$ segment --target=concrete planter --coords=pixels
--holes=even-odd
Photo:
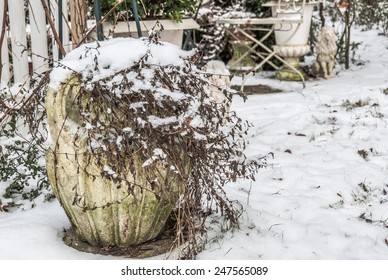
[[[133,193],[129,194],[128,187],[125,183],[118,183],[101,176],[103,169],[96,161],[88,150],[85,139],[77,139],[75,133],[80,124],[80,115],[73,101],[80,92],[79,78],[72,76],[57,91],[49,90],[47,94],[47,103],[48,122],[53,143],[46,156],[48,175],[56,196],[64,209],[79,239],[85,241],[94,246],[117,246],[121,247],[140,244],[157,237],[163,228],[172,210],[176,206],[179,196],[181,185],[175,174],[162,166],[157,166],[157,172],[151,167],[142,167],[142,162],[133,155],[135,169],[124,174],[127,180],[133,183]],[[157,175],[158,187],[151,186],[145,178]]]
[[[161,34],[161,40],[172,43],[180,47],[182,46],[183,32],[186,29],[198,29],[199,25],[192,19],[184,19],[180,22],[175,21],[166,19],[161,19],[157,21],[159,21],[163,26],[164,30]],[[127,37],[129,36],[137,38],[137,33],[136,24],[134,21],[124,22],[118,22],[114,27],[111,22],[108,21],[103,23],[103,31],[105,36],[109,35],[110,30],[114,30],[114,37]],[[142,35],[145,37],[148,37],[148,31],[152,29],[156,24],[157,20],[145,20],[141,22]]]

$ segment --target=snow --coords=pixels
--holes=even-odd
[[[50,87],[54,89],[58,88],[61,82],[65,81],[72,71],[90,76],[92,81],[96,81],[110,76],[119,71],[130,67],[149,52],[149,55],[146,63],[164,66],[171,64],[184,66],[182,58],[189,56],[194,53],[184,51],[174,44],[163,42],[163,45],[154,44],[150,44],[148,38],[142,38],[139,40],[132,38],[116,38],[118,39],[85,44],[69,53],[60,63],[59,67],[55,68],[51,73],[50,78]],[[128,73],[127,78],[131,80],[137,73]],[[94,60],[98,55],[99,62],[96,68]],[[145,84],[143,83],[136,85],[140,88],[144,88]],[[142,74],[146,75],[149,70],[144,69]],[[120,82],[119,77],[116,82]]]
[[[142,167],[146,167],[151,165],[155,160],[162,159],[166,158],[167,156],[161,149],[157,148],[153,150],[153,156],[149,159],[144,162],[142,166]]]
[[[283,93],[250,95],[247,102],[236,96],[232,103],[232,109],[240,116],[253,124],[248,136],[247,156],[254,157],[273,152],[274,157],[268,157],[268,167],[259,171],[255,182],[240,180],[227,186],[226,191],[229,197],[240,202],[244,208],[239,229],[224,232],[219,224],[210,224],[206,247],[199,255],[198,259],[306,259],[311,260],[320,259],[388,259],[388,227],[388,119],[388,37],[377,36],[377,31],[353,30],[354,41],[364,41],[356,54],[366,63],[346,70],[337,65],[335,77],[329,79],[309,80],[303,90],[301,83],[276,81],[270,78],[268,73],[262,73],[248,79],[246,84],[266,84],[282,89]],[[34,209],[19,209],[8,213],[0,212],[0,259],[112,259],[113,257],[96,255],[79,252],[65,245],[62,240],[63,232],[70,224],[58,202],[48,203],[38,203]],[[87,58],[79,60],[79,54],[72,53],[64,63],[74,69],[83,69],[87,63]],[[123,39],[111,44],[115,49],[112,56],[126,57],[127,50],[122,49],[129,39]],[[102,65],[100,77],[123,67],[122,58],[105,72]],[[173,54],[159,53],[160,58],[167,63]],[[132,50],[140,57],[145,54],[140,42],[139,48]],[[155,156],[162,157],[161,151],[154,151]],[[102,42],[101,53],[107,52]],[[241,79],[234,79],[233,83],[240,83]],[[0,185],[0,194],[4,189],[4,184]]]
[[[1,242],[0,259],[24,260],[27,259],[90,259],[91,254],[76,252],[62,242],[62,236],[64,227],[69,227],[70,223],[60,207],[58,202],[54,202],[49,204],[42,204],[38,207],[27,211],[21,211],[17,213],[7,214],[1,213],[0,218],[0,232]],[[107,259],[104,257],[95,255],[92,259]]]
[[[152,115],[148,117],[148,120],[152,125],[155,128],[169,124],[173,124],[178,121],[176,116],[167,117],[165,118],[161,118]]]
[[[228,12],[219,17],[215,16],[216,20],[217,18],[222,19],[241,18],[254,18],[257,16],[254,13],[238,11],[230,11],[232,12]]]

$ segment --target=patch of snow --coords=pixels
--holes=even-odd
[[[157,148],[153,150],[153,154],[151,158],[147,159],[143,164],[142,167],[146,167],[151,165],[155,160],[162,159],[166,158],[168,156],[159,148]]]
[[[164,118],[156,117],[158,116],[150,115],[152,116],[148,116],[148,120],[154,129],[155,128],[160,126],[164,126],[169,124],[173,124],[177,122],[177,117],[175,116],[168,117]]]

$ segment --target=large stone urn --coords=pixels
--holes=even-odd
[[[294,69],[298,70],[303,75],[305,80],[307,76],[300,67],[299,63],[299,59],[310,51],[310,47],[308,43],[310,29],[313,10],[314,6],[319,2],[315,1],[310,1],[307,3],[302,3],[306,0],[282,0],[278,1],[274,1],[264,4],[263,6],[271,7],[273,17],[285,19],[283,23],[279,23],[274,25],[275,35],[275,39],[276,45],[273,46],[277,54],[284,58],[286,64],[276,72],[276,77],[281,80],[302,80],[302,78]]]
[[[117,246],[121,247],[140,244],[157,237],[163,229],[172,210],[176,205],[179,198],[181,183],[173,172],[161,165],[144,167],[142,162],[134,153],[130,158],[132,164],[125,174],[119,174],[127,179],[121,182],[101,176],[102,172],[109,172],[109,160],[105,162],[103,166],[94,157],[87,147],[85,138],[77,136],[77,131],[81,125],[81,117],[75,101],[78,98],[85,98],[86,103],[89,97],[82,92],[78,76],[72,75],[56,90],[48,90],[46,102],[47,106],[48,122],[53,143],[46,156],[48,175],[55,194],[70,220],[78,238],[94,246]],[[153,178],[157,184],[152,185],[149,178]]]

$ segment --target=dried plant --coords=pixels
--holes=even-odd
[[[228,198],[223,188],[226,184],[239,178],[253,179],[259,168],[264,166],[265,158],[247,159],[244,154],[245,144],[244,138],[250,125],[231,112],[228,122],[223,120],[225,108],[211,99],[209,93],[208,74],[200,72],[188,57],[184,59],[184,65],[155,65],[148,62],[150,51],[130,67],[119,71],[110,76],[97,81],[93,80],[94,73],[72,73],[79,80],[75,85],[67,81],[67,86],[78,88],[78,92],[69,108],[68,121],[75,123],[77,139],[84,139],[89,151],[103,171],[100,176],[119,183],[128,190],[128,196],[133,194],[135,186],[127,177],[128,168],[133,174],[138,167],[153,170],[146,179],[153,188],[160,191],[160,187],[157,180],[162,174],[161,168],[169,169],[168,176],[174,176],[181,186],[181,194],[174,214],[176,238],[174,246],[181,246],[181,258],[195,258],[201,248],[197,235],[206,233],[205,221],[212,214],[219,213],[222,219],[231,226],[237,225],[240,212],[237,204]],[[39,133],[37,121],[42,121],[42,114],[37,114],[33,108],[44,101],[49,82],[46,76],[17,111],[24,114],[33,134]],[[94,69],[98,69],[98,44],[94,51],[87,50],[85,55],[93,55]],[[112,201],[105,205],[96,205],[92,207],[78,203],[86,211],[93,211],[93,208],[108,206],[121,201]],[[149,44],[159,44],[157,36],[151,36]],[[81,202],[82,198],[80,194],[75,194],[74,202]],[[226,92],[230,100],[232,93]],[[168,188],[162,191],[169,192]]]

